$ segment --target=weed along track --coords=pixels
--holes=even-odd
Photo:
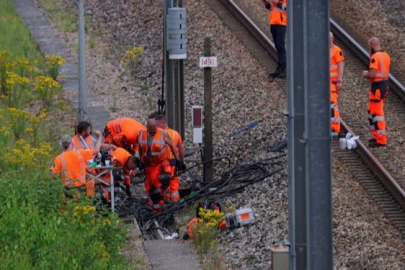
[[[350,170],[369,195],[377,202],[384,213],[405,237],[405,217],[404,213],[405,205],[405,194],[403,190],[405,175],[382,165],[388,164],[397,158],[393,148],[389,147],[385,150],[378,149],[372,152],[362,143],[362,139],[368,132],[368,125],[365,111],[361,111],[354,103],[359,100],[359,97],[355,98],[351,95],[347,95],[347,100],[344,93],[340,97],[340,107],[357,108],[350,111],[343,109],[342,118],[348,122],[342,122],[343,131],[361,135],[358,141],[359,146],[355,151],[339,150],[337,142],[333,142],[333,152]],[[268,37],[243,11],[233,0],[205,0],[218,16],[246,46],[255,58],[268,70],[272,70],[276,68],[275,56],[276,52],[274,46]],[[345,51],[349,76],[355,76],[353,72],[360,77],[361,70],[366,68],[364,61],[368,61],[355,47],[351,42],[352,36],[345,32],[343,28],[338,25],[338,21],[332,21],[331,28],[337,40],[337,44]],[[404,119],[405,107],[402,102],[404,96],[403,87],[400,82],[404,79],[393,77],[398,73],[394,71],[390,79],[391,86],[394,90],[387,103],[387,114]],[[352,88],[363,94],[362,99],[366,100],[366,95],[369,82],[359,82],[355,78],[350,79],[358,84],[344,86],[344,91],[353,92]],[[399,130],[403,130],[403,125],[398,126],[387,124],[393,136],[403,136]],[[285,80],[279,80],[275,82],[280,84],[285,91]],[[366,104],[361,107],[365,110]]]

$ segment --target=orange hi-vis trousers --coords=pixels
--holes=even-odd
[[[154,212],[159,212],[163,210],[164,203],[163,196],[164,191],[162,188],[162,184],[159,180],[159,176],[163,170],[170,172],[171,170],[169,162],[165,160],[156,166],[146,166],[145,170],[146,178],[144,183],[146,192],[147,192]]]
[[[381,145],[387,145],[387,138],[386,123],[384,113],[384,101],[387,96],[389,91],[388,80],[378,82],[372,83],[371,89],[369,93],[369,98],[368,109],[370,128],[371,133],[374,139],[376,139],[377,143]]]
[[[176,167],[175,164],[176,160],[170,160],[171,175],[172,177],[170,180],[170,186],[163,192],[164,200],[167,201],[176,201],[180,200],[179,188],[180,186],[180,178],[176,176],[175,175],[176,171]]]
[[[330,94],[331,122],[331,129],[335,132],[339,134],[340,132],[340,123],[341,121],[340,114],[338,106],[338,92],[337,87],[335,83],[331,82],[330,85]]]

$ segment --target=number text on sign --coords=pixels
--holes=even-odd
[[[201,68],[212,67],[217,67],[217,57],[200,57],[199,65]]]

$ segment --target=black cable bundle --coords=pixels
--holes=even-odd
[[[210,183],[201,182],[202,188],[181,199],[180,202],[166,205],[164,210],[162,212],[156,213],[151,212],[151,207],[145,199],[136,200],[133,213],[139,224],[142,231],[147,238],[154,237],[150,235],[150,231],[157,229],[167,232],[167,229],[164,229],[164,224],[172,215],[174,213],[182,209],[188,205],[192,205],[196,202],[209,197],[219,195],[223,197],[231,195],[241,191],[248,186],[261,181],[283,170],[286,166],[286,162],[284,158],[287,154],[282,154],[260,161],[236,166],[223,173],[219,179]],[[201,163],[191,167],[187,171],[193,168],[203,165],[205,163]],[[229,157],[212,160],[215,161],[226,159],[229,161]],[[154,224],[154,220],[157,220],[159,227]]]

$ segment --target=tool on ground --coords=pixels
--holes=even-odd
[[[251,208],[242,208],[244,209],[237,210],[232,213],[229,213],[225,215],[225,220],[227,230],[228,229],[233,229],[239,227],[248,225],[254,223],[255,219]]]

